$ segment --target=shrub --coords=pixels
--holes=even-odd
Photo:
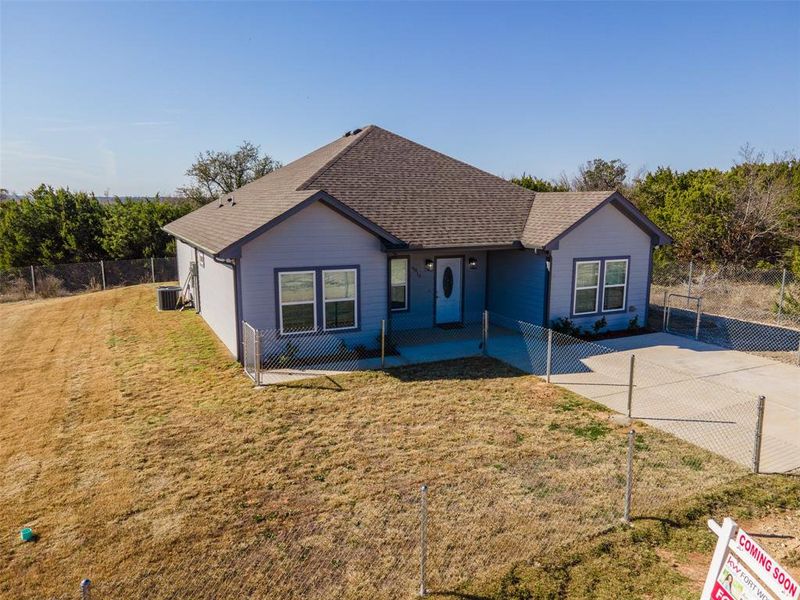
[[[14,301],[26,299],[32,296],[30,282],[25,278],[21,277],[17,277],[8,282],[2,291],[2,301]]]
[[[36,285],[36,291],[38,295],[44,298],[54,297],[66,294],[62,280],[52,275],[47,275],[40,280],[37,280]]]
[[[602,317],[602,318],[596,321],[595,322],[592,327],[594,335],[598,335],[607,325],[607,321],[606,317]]]
[[[551,327],[555,332],[574,337],[579,337],[581,334],[581,328],[575,325],[572,320],[566,317],[562,317],[551,322]]]
[[[640,316],[636,315],[628,321],[628,330],[636,330],[640,328],[639,319],[639,317]]]

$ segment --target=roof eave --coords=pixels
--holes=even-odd
[[[205,253],[213,256],[217,254],[217,251],[211,249],[189,239],[184,236],[169,229],[169,224],[161,227],[160,229],[184,243],[204,252]]]
[[[542,249],[549,251],[558,249],[559,241],[601,209],[608,204],[612,204],[641,229],[651,237],[652,246],[668,245],[672,243],[672,238],[662,230],[645,215],[629,200],[618,191],[614,191],[604,200],[559,234],[543,245]]]
[[[346,218],[352,221],[382,240],[388,246],[406,247],[406,243],[393,235],[345,204],[326,192],[321,190],[313,193],[304,200],[242,237],[221,249],[217,254],[222,257],[235,257],[240,255],[242,246],[315,202],[320,201]]]

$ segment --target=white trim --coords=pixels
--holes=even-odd
[[[607,259],[604,264],[603,271],[603,292],[602,297],[603,301],[602,306],[602,312],[621,312],[626,310],[628,274],[629,270],[629,259],[625,258],[620,259]],[[608,265],[617,262],[625,262],[625,281],[621,284],[606,285]],[[621,286],[623,289],[623,294],[622,305],[620,308],[608,309],[605,308],[605,303],[606,289],[611,288],[616,288]]]
[[[354,268],[346,268],[342,269],[322,269],[322,299],[323,303],[322,320],[323,331],[340,331],[358,329],[358,269]],[[327,300],[325,296],[325,273],[335,273],[337,272],[352,272],[354,275],[354,295],[350,297],[339,298]],[[354,304],[354,323],[352,326],[331,328],[327,327],[326,310],[326,304],[332,302],[345,302],[351,300]]]
[[[278,294],[280,335],[285,336],[313,333],[318,330],[317,315],[317,301],[316,278],[316,272],[312,270],[302,271],[296,271],[288,270],[278,272]],[[283,302],[282,297],[282,285],[281,278],[285,275],[301,275],[304,274],[312,274],[313,296],[312,301],[299,301]],[[314,328],[307,330],[286,332],[284,329],[283,314],[283,306],[306,305],[311,303],[313,307]]]
[[[601,260],[595,260],[575,261],[575,270],[573,284],[573,314],[577,316],[582,315],[590,315],[598,312],[598,305],[600,286],[600,270]],[[579,266],[585,264],[597,264],[597,281],[595,285],[591,286],[584,286],[578,287],[577,282]],[[595,299],[593,311],[584,311],[578,312],[577,307],[577,291],[587,289],[595,289]]]
[[[390,311],[395,312],[407,311],[409,307],[408,299],[409,301],[410,259],[406,256],[401,257],[394,257],[390,258],[389,269],[389,284],[390,292],[389,301]],[[400,261],[400,260],[404,261],[406,265],[406,275],[403,284],[393,284],[391,280],[392,275],[391,266],[392,261]],[[393,301],[392,298],[392,289],[395,287],[399,287],[401,285],[404,287],[404,304],[402,308],[393,308],[391,305]]]

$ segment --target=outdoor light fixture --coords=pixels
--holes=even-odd
[[[434,261],[431,259],[426,259],[425,262],[425,269],[428,271],[433,271],[434,267]]]
[[[470,269],[477,269],[477,259],[471,256],[468,260],[468,264]]]

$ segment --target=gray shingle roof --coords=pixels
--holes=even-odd
[[[588,192],[537,192],[534,204],[526,223],[521,240],[526,247],[544,247],[587,214],[596,208],[611,196],[615,191],[592,191]]]
[[[291,209],[321,192],[325,192],[368,221],[412,247],[429,248],[524,245],[530,247],[543,247],[608,198],[613,192],[536,193],[378,127],[370,126],[356,134],[341,138],[225,196],[222,208],[215,201],[165,226],[166,231],[215,254],[279,218]]]
[[[216,202],[205,205],[165,226],[164,230],[215,254],[226,248],[310,197],[318,190],[300,189],[311,175],[322,169],[351,145],[358,140],[358,135],[340,138],[283,167],[248,184],[223,197],[222,207]],[[227,203],[230,197],[236,204]]]

